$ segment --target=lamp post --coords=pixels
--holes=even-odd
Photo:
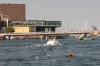
[[[68,33],[69,31],[69,19],[68,21]]]
[[[87,29],[87,21],[85,21],[85,32]]]

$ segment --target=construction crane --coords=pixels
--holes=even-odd
[[[97,30],[97,27],[92,25],[93,30]]]

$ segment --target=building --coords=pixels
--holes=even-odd
[[[2,15],[1,11],[0,13],[0,30],[5,30],[5,29],[8,25],[8,15]]]
[[[26,20],[25,13],[26,15],[25,10],[25,4],[15,4],[17,3],[13,4],[9,3],[7,4],[4,3],[0,4],[0,13],[1,11],[3,15],[7,15],[9,17],[9,21],[13,20],[12,21],[18,20],[19,21]]]
[[[10,26],[14,26],[12,27],[15,28],[15,33],[23,33],[36,32],[55,32],[56,31],[56,27],[60,27],[61,25],[61,21],[53,21],[39,20],[29,20],[25,21],[10,21],[8,25]]]
[[[13,26],[13,27],[15,30],[14,34],[15,33],[22,33],[37,32],[52,32],[56,31],[57,26],[58,27],[61,27],[61,21],[53,21],[39,20],[26,20],[25,13],[25,8],[26,10],[25,5],[26,4],[12,4],[10,3],[6,4],[2,3],[4,4],[0,4],[0,30],[3,31],[4,31],[7,26]]]

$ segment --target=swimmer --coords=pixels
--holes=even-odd
[[[36,56],[35,55],[34,59],[38,59],[40,57]]]
[[[69,52],[67,55],[67,57],[72,57],[73,56],[73,52]]]

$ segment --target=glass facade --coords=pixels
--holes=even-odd
[[[9,24],[7,25],[12,26],[38,26],[36,27],[40,26],[44,26],[55,27],[61,27],[61,21],[51,21],[39,20],[29,20],[25,21],[9,21]]]

